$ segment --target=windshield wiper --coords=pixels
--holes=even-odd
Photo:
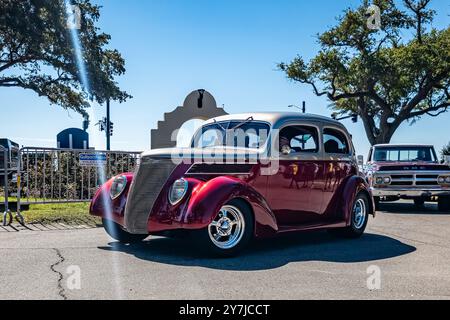
[[[240,127],[249,122],[254,120],[252,116],[249,117],[245,120],[238,124],[232,128],[228,129],[229,130],[234,130]]]

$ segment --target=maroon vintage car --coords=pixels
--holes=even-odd
[[[414,201],[415,205],[422,206],[425,201],[437,201],[439,210],[445,212],[450,212],[450,164],[440,164],[433,146],[431,145],[409,144],[379,144],[372,146],[369,152],[368,161],[365,170],[374,198],[376,205],[381,201],[394,201],[400,199],[410,199]]]
[[[115,239],[122,242],[133,242],[142,240],[150,234],[171,236],[183,231],[193,235],[203,247],[223,256],[232,255],[239,251],[253,238],[267,237],[288,232],[322,229],[330,229],[333,233],[350,237],[359,237],[364,231],[370,214],[374,215],[374,205],[369,186],[363,176],[359,172],[350,135],[341,123],[322,116],[294,113],[259,113],[223,116],[206,121],[193,137],[191,148],[174,148],[153,150],[142,154],[139,166],[135,173],[125,173],[110,180],[99,189],[91,204],[91,214],[102,217],[106,232]]]

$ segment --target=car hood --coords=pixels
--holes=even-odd
[[[180,159],[208,159],[213,158],[215,159],[225,157],[229,158],[231,157],[239,159],[256,159],[262,157],[264,153],[263,151],[258,149],[240,148],[226,147],[204,148],[180,148],[177,147],[173,148],[165,148],[150,150],[142,153],[141,158],[156,158],[173,159],[178,161]]]

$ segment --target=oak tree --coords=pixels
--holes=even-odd
[[[125,63],[123,58],[117,50],[109,48],[110,35],[101,32],[97,25],[100,14],[100,6],[91,4],[89,0],[75,0],[71,1],[55,0],[0,0],[0,87],[18,87],[35,91],[40,96],[47,97],[50,102],[85,115],[91,101],[102,103],[108,98],[122,102],[131,96],[118,87],[115,77],[125,73]],[[78,10],[74,13],[67,10],[67,5],[75,6]],[[83,81],[83,77],[88,78],[89,86]],[[82,55],[77,56],[77,46]],[[74,17],[71,13],[79,15]]]
[[[423,116],[437,116],[447,111],[450,105],[450,27],[440,30],[430,27],[435,12],[429,8],[430,0],[404,0],[402,6],[397,6],[393,0],[375,0],[372,5],[367,1],[362,1],[361,5],[354,9],[346,9],[336,25],[318,36],[320,50],[314,58],[307,62],[299,55],[289,63],[280,63],[279,67],[291,79],[300,83],[309,85],[317,96],[326,96],[337,114],[344,115],[357,114],[363,122],[368,139],[371,144],[390,142],[391,138],[400,125],[406,121],[413,123]],[[370,20],[379,8],[379,25],[374,28]]]

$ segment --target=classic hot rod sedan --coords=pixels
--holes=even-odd
[[[365,230],[369,215],[374,215],[374,205],[370,188],[365,179],[359,172],[350,135],[342,124],[326,117],[297,113],[259,113],[229,115],[210,119],[194,134],[190,148],[178,148],[158,149],[143,153],[136,173],[125,173],[112,178],[99,189],[91,203],[91,214],[102,217],[105,230],[112,238],[125,243],[141,241],[150,234],[171,236],[186,230],[201,246],[218,255],[227,256],[235,254],[245,247],[252,238],[262,238],[289,232],[322,229],[328,229],[336,234],[351,237],[359,237]]]

